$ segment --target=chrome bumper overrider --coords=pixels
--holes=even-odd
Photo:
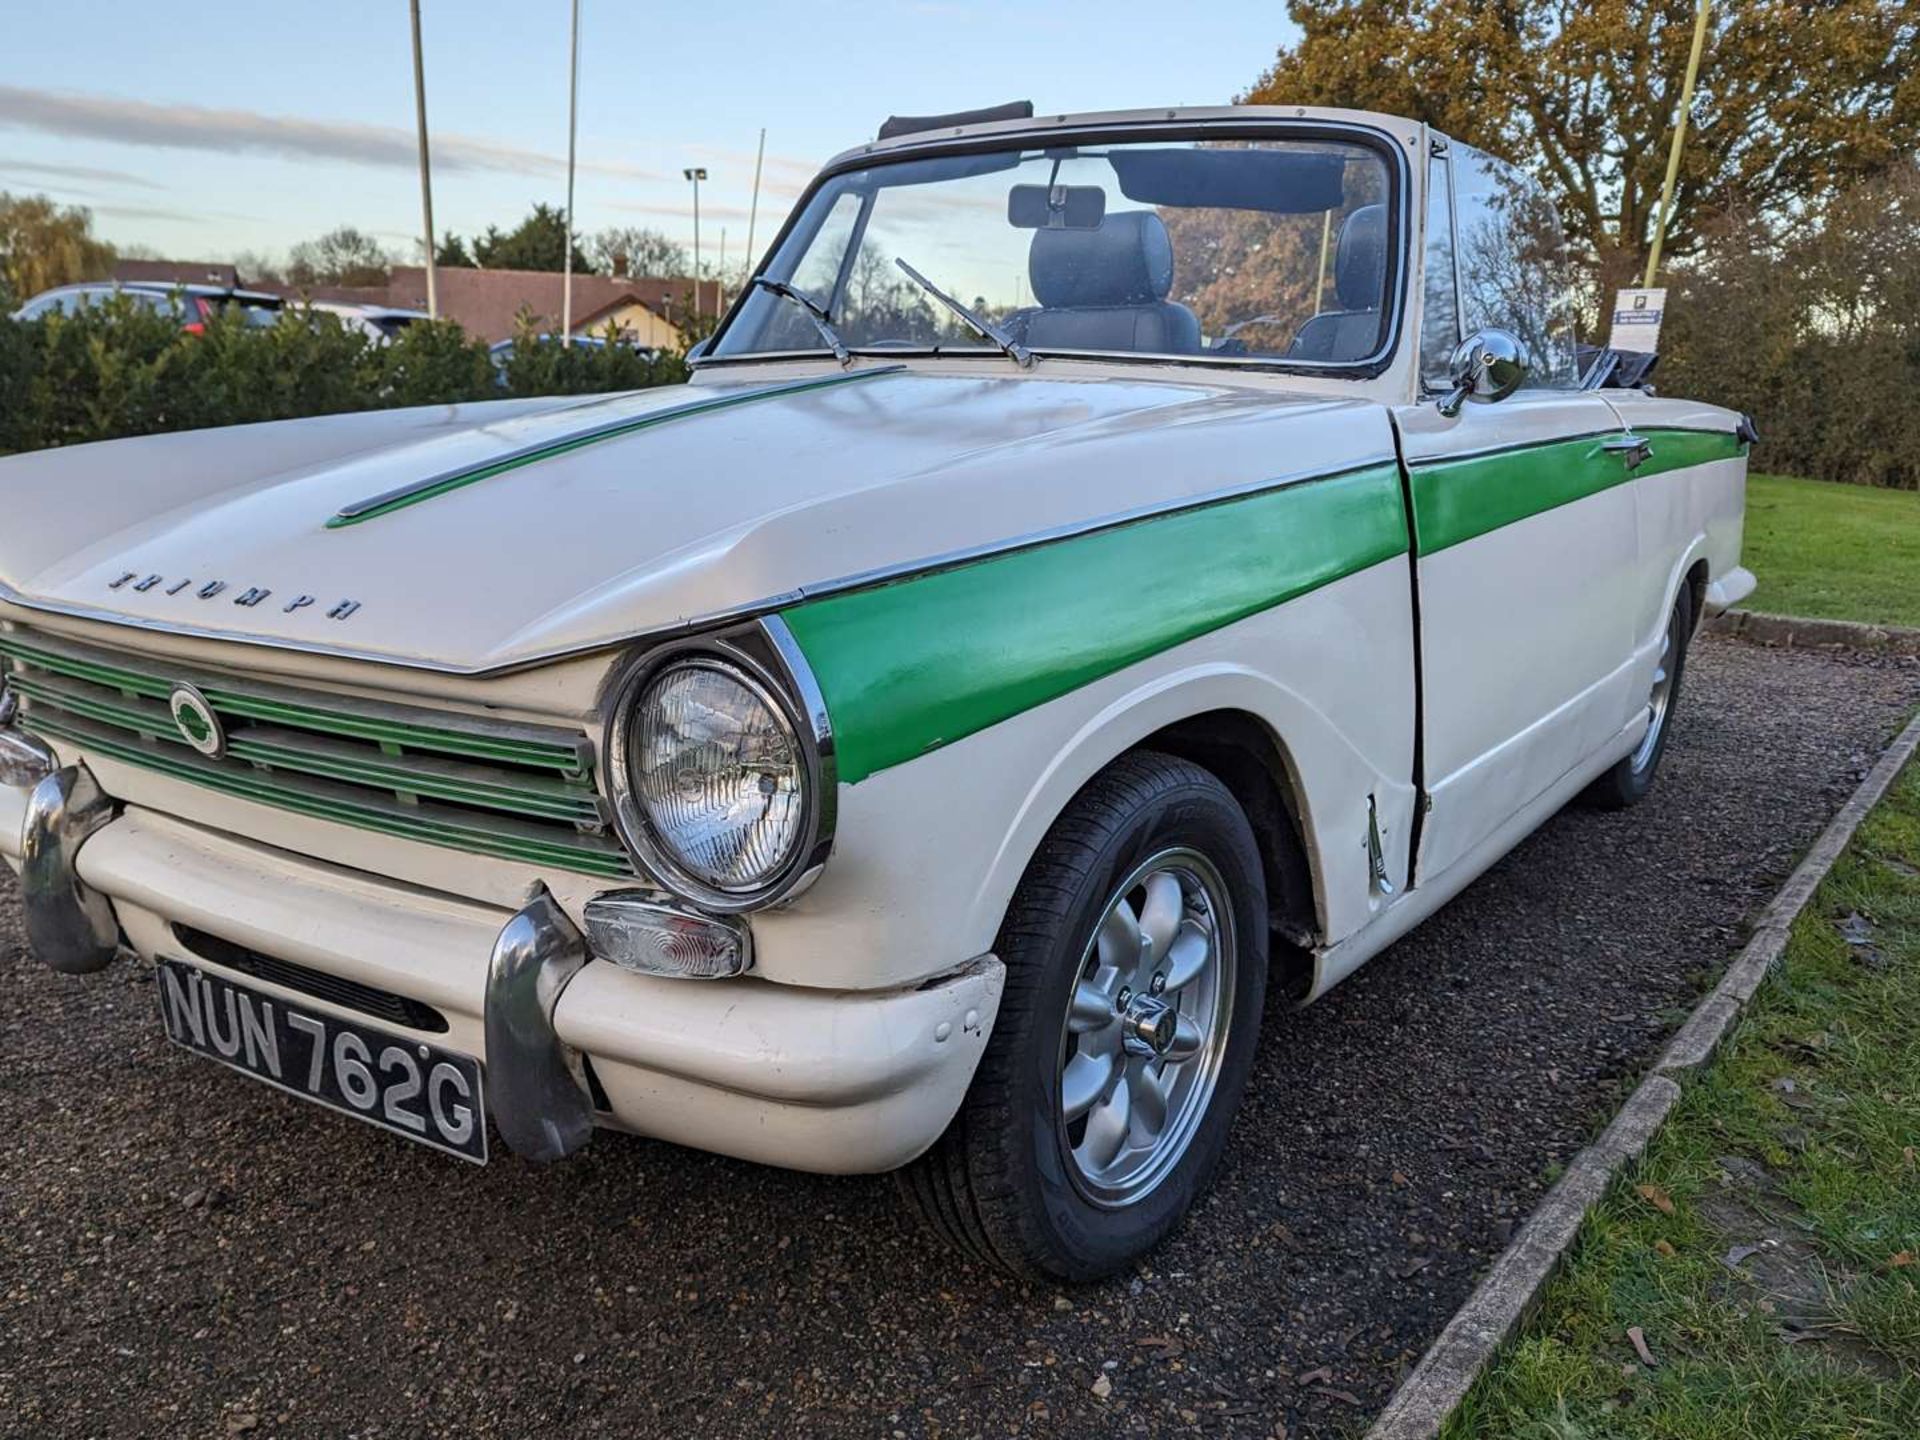
[[[552,1019],[562,991],[589,958],[584,939],[543,886],[500,931],[489,960],[483,1009],[488,1105],[501,1136],[516,1153],[535,1161],[559,1160],[584,1144],[594,1129],[591,1101],[576,1076],[574,1054],[558,1037]],[[91,974],[108,966],[120,950],[121,929],[110,898],[82,881],[76,864],[81,845],[115,817],[115,807],[83,764],[57,769],[27,792],[16,845],[0,844],[0,852],[19,858],[21,897],[30,947],[48,967],[65,974]]]
[[[108,899],[79,880],[74,859],[85,840],[113,818],[114,808],[85,766],[68,766],[45,777],[30,791],[21,834],[21,901],[31,947],[55,971],[76,975],[97,972],[112,962],[119,948],[120,929]]]
[[[592,1108],[554,1027],[553,1017],[563,990],[589,959],[585,941],[543,885],[501,931],[490,957],[484,1011],[488,1099],[497,1127],[510,1147],[527,1159],[544,1162],[563,1158],[586,1142],[593,1130]]]

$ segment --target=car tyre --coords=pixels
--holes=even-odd
[[[1219,1163],[1257,1044],[1269,966],[1264,869],[1254,833],[1236,800],[1213,774],[1187,761],[1151,751],[1125,755],[1089,782],[1045,836],[1010,905],[995,949],[1008,971],[994,1027],[973,1083],[952,1124],[927,1154],[899,1173],[903,1190],[937,1234],[971,1255],[1024,1277],[1082,1281],[1114,1273],[1152,1249],[1176,1226],[1206,1187]]]
[[[1632,753],[1623,758],[1590,785],[1580,796],[1583,805],[1600,810],[1620,810],[1638,804],[1653,788],[1671,732],[1673,716],[1679,700],[1687,652],[1694,627],[1694,605],[1690,586],[1681,584],[1663,640],[1663,646],[1648,704],[1653,716],[1649,731]]]

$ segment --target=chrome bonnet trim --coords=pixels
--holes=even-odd
[[[48,775],[31,792],[23,825],[21,882],[22,904],[31,949],[53,970],[72,975],[92,974],[106,967],[118,952],[120,928],[108,898],[81,882],[74,862],[85,840],[115,817],[114,806],[84,765],[72,765]]]
[[[552,1018],[563,991],[589,959],[585,940],[543,885],[536,887],[527,904],[502,929],[490,954],[484,1004],[485,1080],[488,1106],[506,1144],[524,1159],[542,1163],[565,1158],[589,1140],[593,1129],[592,1103],[570,1063],[572,1054],[556,1034]]]
[[[666,423],[752,402],[900,373],[907,368],[903,363],[872,366],[837,374],[804,377],[772,384],[716,392],[517,448],[492,459],[465,465],[341,506],[327,524],[329,530],[356,524],[517,468],[566,454],[584,446]]]

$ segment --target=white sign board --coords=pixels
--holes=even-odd
[[[1651,354],[1657,352],[1666,292],[1664,288],[1648,289],[1623,289],[1617,292],[1608,345],[1614,351]]]

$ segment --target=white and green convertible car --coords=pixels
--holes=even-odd
[[[901,1172],[904,1189],[955,1243],[1016,1270],[1086,1278],[1128,1263],[1174,1227],[1220,1159],[1268,1004],[1311,1001],[1432,912],[1572,797],[1629,806],[1655,781],[1696,622],[1751,589],[1739,559],[1749,424],[1722,409],[1599,384],[1567,329],[1552,208],[1511,170],[1415,122],[1336,110],[1219,108],[1036,118],[1026,107],[890,124],[821,173],[680,389],[348,415],[98,444],[0,460],[0,851],[16,870],[33,950],[69,975],[137,956],[172,1040],[289,1091],[478,1162],[497,1140],[531,1160],[564,1157],[600,1126],[818,1172]]]

